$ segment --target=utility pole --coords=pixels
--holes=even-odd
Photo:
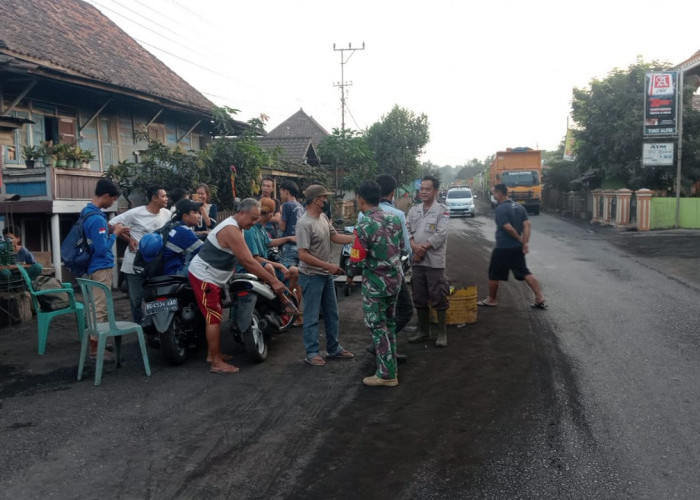
[[[336,48],[335,42],[333,45],[333,50],[339,52],[340,52],[341,76],[341,81],[333,85],[341,88],[341,130],[345,130],[345,111],[346,107],[345,96],[345,86],[352,86],[352,82],[345,82],[344,75],[344,66],[350,59],[357,50],[365,50],[365,44],[363,41],[361,49],[357,47],[353,48],[351,43],[349,43],[347,48]],[[346,59],[345,52],[350,52]]]

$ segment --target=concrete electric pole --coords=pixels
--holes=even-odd
[[[355,51],[365,49],[365,43],[363,42],[361,48],[353,48],[351,43],[349,43],[347,48],[336,48],[336,44],[333,44],[333,50],[340,52],[341,75],[341,79],[339,83],[335,83],[333,86],[340,87],[341,91],[341,130],[345,130],[345,111],[346,107],[345,94],[345,86],[352,86],[352,82],[345,82],[344,75],[344,66],[351,58]],[[350,52],[346,59],[345,52]]]

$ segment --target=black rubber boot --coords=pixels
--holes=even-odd
[[[418,325],[418,331],[415,336],[409,337],[408,342],[411,343],[419,343],[429,339],[430,335],[430,309],[417,309]]]
[[[437,339],[435,342],[436,347],[447,347],[446,322],[446,309],[441,311],[437,311],[437,317],[438,321],[437,330]]]

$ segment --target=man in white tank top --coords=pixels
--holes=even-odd
[[[275,293],[281,297],[287,289],[274,275],[269,273],[254,259],[245,242],[242,230],[250,228],[260,217],[260,203],[253,199],[245,199],[240,204],[237,213],[224,220],[209,233],[199,253],[189,264],[189,279],[194,291],[200,310],[206,319],[206,335],[208,346],[208,354],[207,361],[211,363],[210,371],[214,373],[233,373],[239,371],[237,367],[226,362],[220,350],[220,333],[223,314],[221,303],[221,289],[232,275],[238,263],[246,268],[249,273],[253,274],[270,285]]]

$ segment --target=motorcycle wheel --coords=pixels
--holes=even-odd
[[[242,335],[242,337],[246,352],[250,359],[258,363],[265,361],[268,355],[268,344],[264,333],[260,325],[260,317],[257,311],[254,310],[251,324],[247,330]]]
[[[160,345],[166,362],[171,365],[179,365],[185,362],[187,358],[187,335],[183,328],[181,319],[176,314],[167,331],[160,334]]]
[[[160,339],[158,333],[153,326],[142,326],[143,332],[148,346],[154,349],[160,349]]]
[[[295,320],[295,316],[287,315],[280,315],[280,325],[279,332],[285,332],[291,328]],[[298,308],[299,304],[294,294],[289,296],[290,301],[294,304],[294,306]]]

